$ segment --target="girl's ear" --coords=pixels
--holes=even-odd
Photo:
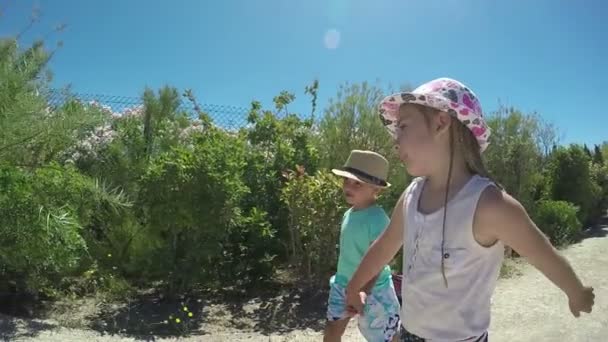
[[[435,117],[434,124],[435,122],[435,128],[434,126],[435,131],[438,135],[442,135],[448,132],[450,128],[452,122],[452,118],[448,113],[441,111]]]

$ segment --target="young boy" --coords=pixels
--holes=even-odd
[[[330,280],[330,290],[327,313],[327,323],[324,336],[324,342],[340,341],[352,314],[345,311],[345,288],[368,248],[385,229],[390,221],[383,209],[375,203],[381,190],[391,185],[386,181],[388,173],[388,161],[380,154],[370,151],[353,150],[343,168],[332,169],[333,173],[343,178],[343,190],[347,203],[352,206],[344,215],[341,227],[337,272]],[[398,331],[400,306],[393,285],[390,267],[386,264],[379,274],[366,284],[359,295],[365,302],[364,314],[358,317],[359,329],[367,341],[380,342],[390,342]]]

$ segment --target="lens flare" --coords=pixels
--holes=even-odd
[[[324,38],[324,45],[326,48],[331,50],[336,49],[339,47],[341,37],[340,32],[335,29],[330,29],[325,33]]]

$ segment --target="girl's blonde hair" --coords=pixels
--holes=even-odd
[[[454,116],[450,115],[451,121],[449,132],[450,157],[447,183],[444,200],[443,220],[442,225],[441,260],[441,270],[445,285],[448,286],[447,278],[445,272],[445,262],[444,258],[445,252],[445,237],[447,210],[454,158],[455,153],[460,153],[464,160],[469,173],[490,179],[499,189],[503,190],[503,187],[492,178],[483,161],[479,144],[472,132]],[[417,104],[407,104],[418,108],[423,115],[428,126],[430,126],[430,121],[431,117],[440,113],[437,109]]]

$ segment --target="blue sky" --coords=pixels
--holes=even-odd
[[[24,42],[42,36],[58,23],[68,23],[68,29],[60,35],[52,35],[48,43],[61,39],[65,45],[56,55],[51,64],[57,86],[69,84],[78,92],[131,96],[138,96],[145,86],[158,87],[168,83],[181,89],[192,88],[202,102],[247,107],[253,98],[268,104],[280,90],[293,91],[298,98],[290,110],[309,112],[309,100],[304,94],[304,87],[317,77],[320,82],[319,106],[323,108],[342,82],[379,81],[385,85],[415,85],[440,76],[457,78],[471,87],[481,99],[486,113],[495,109],[500,101],[527,111],[536,111],[559,127],[564,136],[563,142],[599,143],[608,139],[606,102],[608,98],[608,22],[605,18],[608,3],[600,0],[567,1],[563,0],[425,0],[255,0],[175,0],[88,0],[0,0],[0,35],[13,34],[26,25],[32,7],[37,4],[42,10],[42,21],[24,36]],[[332,29],[340,33],[337,48],[328,48],[323,39]]]

